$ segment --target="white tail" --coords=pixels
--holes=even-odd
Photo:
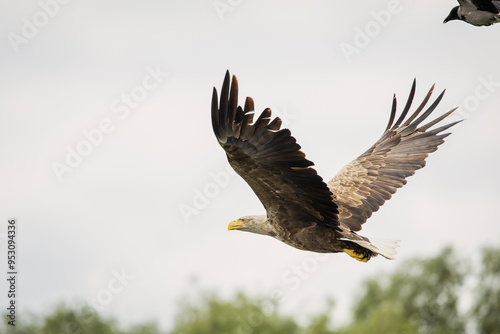
[[[383,239],[369,238],[369,241],[359,240],[352,240],[344,238],[339,238],[339,240],[344,240],[348,241],[353,242],[378,254],[379,254],[388,259],[393,260],[395,259],[395,254],[397,253],[396,248],[399,247],[399,240],[389,240]]]

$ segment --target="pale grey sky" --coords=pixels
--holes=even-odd
[[[315,1],[92,1],[31,1],[0,3],[1,54],[0,153],[4,161],[0,175],[0,232],[5,234],[7,217],[18,217],[20,265],[19,298],[20,311],[45,311],[58,302],[90,301],[100,313],[117,317],[125,324],[155,319],[168,329],[180,298],[192,291],[194,276],[203,287],[228,295],[239,289],[255,295],[271,296],[279,289],[284,312],[316,311],[326,296],[336,299],[335,318],[344,321],[361,279],[395,268],[401,260],[420,255],[433,255],[445,245],[454,245],[462,255],[475,254],[482,245],[500,243],[500,224],[495,211],[499,203],[500,88],[498,36],[500,25],[480,29],[457,21],[441,24],[456,1],[354,0],[347,2]],[[362,235],[402,240],[396,262],[377,258],[364,265],[342,254],[317,257],[263,236],[227,231],[227,222],[242,215],[263,213],[263,207],[242,179],[227,172],[228,163],[211,130],[210,101],[213,85],[220,89],[226,68],[239,77],[241,99],[252,95],[258,111],[270,106],[283,119],[325,180],[374,143],[386,125],[394,92],[402,110],[413,79],[417,78],[416,106],[435,81],[436,97],[443,88],[447,90],[436,115],[461,105],[459,117],[467,118],[409,182],[365,224]],[[83,151],[81,159],[67,156]],[[5,253],[5,235],[0,246]]]

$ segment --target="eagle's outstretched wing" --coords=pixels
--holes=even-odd
[[[430,98],[433,91],[434,85],[430,90],[419,107],[409,118],[405,120],[414,98],[416,84],[414,80],[407,103],[398,120],[393,124],[396,113],[396,99],[394,95],[390,120],[381,138],[368,150],[356,159],[344,167],[327,185],[333,194],[335,203],[339,206],[339,219],[354,231],[360,230],[362,224],[388,200],[396,190],[406,184],[406,178],[413,175],[415,171],[425,166],[425,160],[430,152],[434,152],[449,134],[442,132],[461,121],[450,123],[434,129],[429,129],[451,114],[456,108],[446,113],[425,125],[419,126],[433,111],[439,103],[444,93],[444,90],[429,108],[419,117],[418,116]]]
[[[332,195],[326,184],[312,167],[313,163],[307,159],[288,129],[281,129],[281,120],[275,117],[271,122],[271,110],[266,108],[253,124],[254,106],[252,98],[247,98],[243,110],[238,104],[238,84],[235,76],[230,87],[230,75],[227,71],[221,93],[220,107],[218,103],[217,91],[214,87],[212,102],[212,121],[213,129],[219,143],[225,150],[230,164],[237,173],[248,183],[265,207],[269,218],[277,218],[281,223],[286,224],[310,224],[314,222],[334,228],[338,226],[338,213],[336,204],[332,200]]]

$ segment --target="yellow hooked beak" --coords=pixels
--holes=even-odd
[[[228,231],[238,229],[244,226],[244,221],[241,219],[238,219],[231,221],[228,226]]]

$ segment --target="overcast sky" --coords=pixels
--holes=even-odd
[[[441,23],[457,1],[364,0],[338,1],[272,1],[256,0],[130,1],[28,0],[0,3],[1,55],[0,74],[0,156],[4,158],[0,175],[0,246],[5,259],[7,218],[18,217],[19,241],[19,310],[45,312],[62,300],[74,304],[89,302],[99,313],[116,317],[125,324],[157,319],[165,330],[170,328],[179,301],[202,287],[228,296],[240,289],[252,295],[278,297],[283,311],[294,314],[318,310],[327,296],[336,300],[335,318],[344,322],[363,278],[391,270],[410,257],[434,255],[446,245],[453,245],[462,257],[476,256],[481,246],[500,244],[499,201],[500,125],[500,81],[498,40],[500,25],[480,28],[457,21]],[[400,109],[404,106],[413,78],[417,78],[416,107],[434,82],[437,94],[447,89],[436,116],[460,105],[456,118],[466,118],[419,172],[365,225],[361,235],[402,240],[395,262],[379,257],[364,265],[343,254],[316,256],[263,236],[227,231],[227,222],[244,215],[265,213],[261,204],[243,180],[231,173],[224,153],[213,136],[210,120],[210,102],[213,85],[220,89],[227,68],[240,79],[240,100],[252,95],[258,111],[270,106],[283,120],[325,180],[376,142],[388,121],[393,93],[397,94]],[[8,305],[3,284],[2,305]],[[0,260],[1,266],[6,272],[6,260]]]

